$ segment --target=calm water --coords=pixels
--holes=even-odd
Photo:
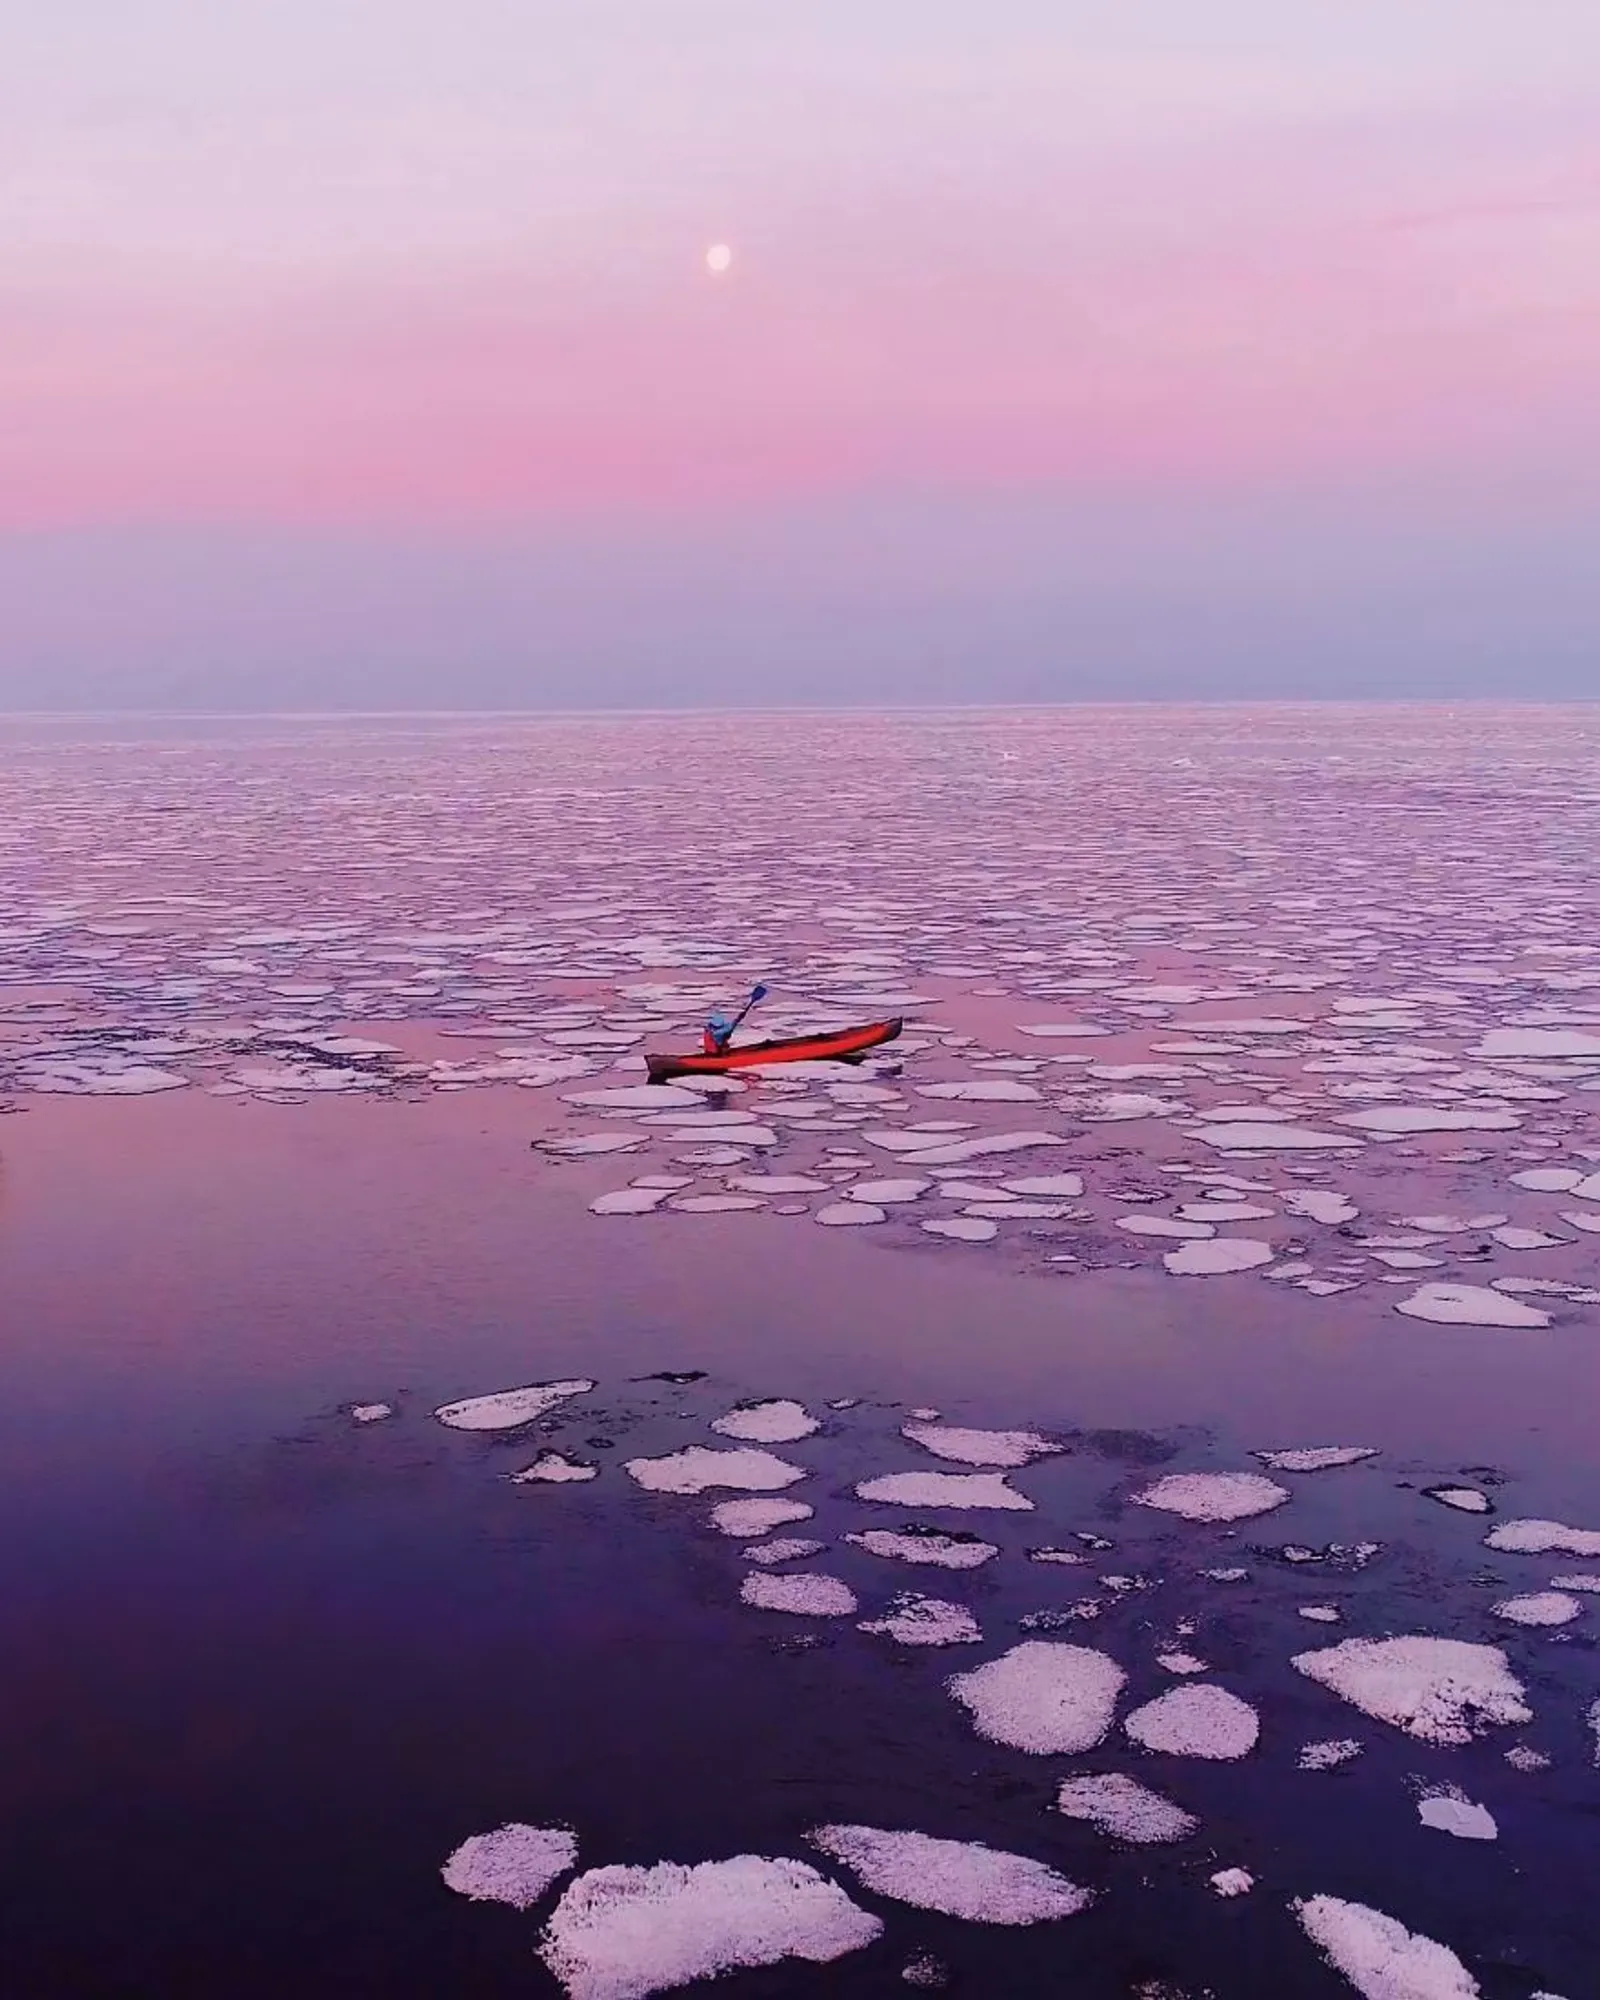
[[[525,1913],[451,1894],[438,1873],[454,1847],[509,1820],[575,1828],[583,1868],[758,1855],[809,1858],[886,1924],[880,1941],[824,1967],[789,1961],[718,1982],[728,1996],[894,1993],[920,1953],[969,1995],[1348,1994],[1290,1909],[1318,1893],[1384,1912],[1453,1951],[1486,1996],[1595,1992],[1596,1596],[1556,1626],[1520,1626],[1494,1608],[1600,1559],[1485,1549],[1495,1525],[1527,1517],[1595,1531],[1600,1244],[1600,720],[1593,711],[1302,709],[831,718],[0,725],[0,1494],[6,1508],[0,1616],[1,1919],[9,1990],[40,1996],[556,1994],[535,1950],[562,1884]],[[748,1397],[800,1398],[823,1428],[770,1448],[803,1470],[813,1571],[850,1585],[856,1616],[801,1618],[742,1604],[743,1543],[708,1524],[717,1500],[647,1493],[623,1464],[723,1440],[708,1423]],[[1084,1914],[1023,1929],[965,1922],[874,1893],[805,1844],[825,1821],[914,1830],[1034,1857],[1097,1894]],[[1366,1714],[1290,1666],[1306,1652],[1397,1633],[1501,1646],[1534,1718],[1443,1747]],[[861,1070],[774,1078],[736,1094],[635,1102],[645,1046],[684,1046],[703,1008],[766,977],[772,1027],[902,1013],[902,1040]],[[1030,1637],[1109,1653],[1129,1675],[1112,1734],[1087,1754],[1037,1756],[981,1738],[942,1683]],[[1034,1510],[965,1513],[860,1499],[855,1486],[885,1472],[970,1473],[898,1435],[922,1406],[957,1424],[1040,1431],[1067,1448],[1007,1477]],[[1170,1472],[1264,1472],[1253,1451],[1338,1444],[1379,1455],[1322,1473],[1271,1472],[1292,1498],[1228,1526],[1135,1504]],[[1229,1762],[1136,1749],[1120,1720],[1189,1677],[1232,1689],[1259,1712],[1259,1745]],[[1192,1839],[1133,1849],[1049,1809],[1065,1776],[1132,1774],[1199,1818]],[[432,1416],[452,1399],[574,1376],[597,1383],[530,1431],[473,1435]],[[983,1643],[914,1649],[856,1629],[908,1589],[969,1607]],[[845,1537],[915,1523],[982,1534],[1000,1555],[963,1573],[887,1561]],[[1494,1816],[1497,1840],[1455,1839],[1420,1822],[1418,1794],[1450,1785]],[[551,1447],[599,1470],[592,1482],[516,1486],[505,1477]],[[1363,1754],[1331,1772],[1298,1768],[1304,1744],[1349,1737]],[[1483,1494],[1489,1517],[1427,1498],[1441,1484]],[[1256,1885],[1228,1901],[1208,1878],[1236,1866]],[[624,1193],[651,1213],[590,1213]]]

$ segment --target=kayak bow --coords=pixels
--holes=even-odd
[[[859,1062],[868,1051],[900,1036],[903,1020],[896,1018],[830,1032],[780,1038],[726,1049],[721,1054],[648,1054],[646,1059],[651,1082],[663,1082],[677,1076],[723,1073],[734,1069],[786,1062],[815,1061]]]

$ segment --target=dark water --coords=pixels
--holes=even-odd
[[[526,1104],[493,1097],[278,1108],[180,1095],[142,1103],[54,1102],[0,1122],[0,1312],[7,1368],[0,1406],[0,1842],[6,1991],[47,1999],[554,1993],[533,1952],[540,1920],[447,1893],[437,1871],[460,1840],[511,1819],[576,1826],[584,1864],[805,1853],[805,1828],[835,1818],[977,1840],[1037,1856],[1103,1893],[1082,1917],[1016,1932],[960,1924],[853,1891],[889,1925],[880,1943],[828,1968],[788,1965],[723,1981],[726,1995],[886,1994],[915,1950],[935,1952],[961,1994],[1129,1996],[1145,1981],[1242,2000],[1348,1992],[1299,1933],[1289,1899],[1328,1892],[1385,1910],[1458,1951],[1489,1996],[1594,1993],[1596,1774],[1582,1715],[1600,1683],[1587,1612],[1570,1633],[1520,1632],[1490,1617],[1490,1601],[1580,1562],[1487,1555],[1479,1523],[1431,1505],[1419,1487],[1487,1467],[1501,1513],[1600,1523],[1593,1327],[1528,1334],[1422,1325],[1227,1279],[1192,1290],[1137,1271],[1063,1282],[746,1217],[640,1218],[620,1235],[583,1214],[586,1168],[542,1168],[526,1150]],[[784,1454],[811,1469],[818,1539],[910,1517],[854,1500],[855,1480],[912,1463],[897,1424],[924,1402],[955,1420],[1059,1429],[1072,1449],[1018,1477],[1038,1513],[968,1517],[1004,1554],[973,1577],[905,1570],[841,1545],[819,1560],[873,1608],[904,1587],[969,1602],[990,1646],[904,1654],[840,1621],[789,1620],[740,1606],[738,1545],[705,1527],[710,1502],[644,1495],[617,1461],[710,1439],[704,1421],[751,1394],[864,1399]],[[1095,1563],[1164,1580],[1059,1636],[1114,1652],[1142,1700],[1172,1685],[1152,1654],[1182,1618],[1219,1678],[1261,1708],[1262,1747],[1240,1765],[1141,1759],[1115,1739],[1086,1759],[1035,1758],[980,1742],[940,1682],[1016,1639],[1021,1616],[1083,1595],[1095,1571],[1044,1571],[1022,1553],[1078,1530],[1115,1541]],[[1538,1721],[1442,1752],[1368,1720],[1288,1669],[1290,1653],[1385,1629],[1503,1643]],[[1249,1466],[1252,1446],[1377,1444],[1376,1462],[1295,1481],[1293,1506],[1229,1532],[1127,1506],[1158,1470]],[[532,1445],[446,1432],[428,1413],[448,1398],[581,1372],[600,1384],[541,1438],[604,1463],[593,1486],[518,1488],[504,1482]],[[1045,1811],[1066,1769],[1134,1769],[1202,1819],[1193,1843],[1131,1852]],[[1451,1779],[1499,1820],[1495,1844],[1451,1840],[1418,1824],[1408,1778]],[[1275,1550],[1367,1538],[1384,1551],[1361,1571],[1295,1570]],[[1296,1771],[1301,1743],[1349,1734],[1367,1754],[1332,1775]],[[1220,1902],[1205,1877],[1238,1864],[1258,1878],[1251,1896]],[[1513,1737],[1550,1754],[1549,1771],[1518,1773],[1501,1756]],[[380,1397],[400,1406],[394,1421],[356,1428],[343,1406]],[[1297,1605],[1341,1604],[1343,1628],[1306,1624]],[[1205,1584],[1199,1568],[1246,1563],[1248,1584]],[[707,1378],[681,1388],[637,1378],[692,1368]]]

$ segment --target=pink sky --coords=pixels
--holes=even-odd
[[[501,533],[507,523],[633,536],[641,519],[811,507],[831,494],[1172,498],[1476,486],[1564,516],[1600,488],[1600,9],[1589,0],[1301,0],[1002,0],[978,13],[952,0],[819,0],[782,14],[737,0],[463,0],[456,6],[265,0],[201,14],[178,0],[64,0],[9,34],[0,90],[0,535],[229,524],[279,532]],[[708,275],[702,253],[719,239],[736,251],[726,277]]]

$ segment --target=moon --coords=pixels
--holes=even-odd
[[[733,252],[730,245],[721,242],[711,245],[706,251],[704,260],[707,268],[713,275],[720,275],[728,271],[733,261]]]

